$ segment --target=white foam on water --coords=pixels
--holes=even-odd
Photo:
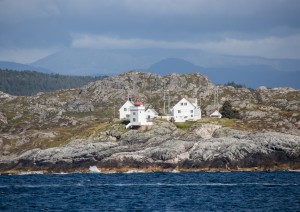
[[[101,173],[101,171],[95,166],[90,166],[89,169],[90,172],[93,173]]]
[[[230,184],[212,183],[140,183],[119,183],[117,184],[98,184],[98,186],[122,186],[126,187],[137,186],[168,186],[172,187],[185,186],[235,186],[240,184]]]
[[[44,172],[42,171],[32,171],[28,172],[22,172],[18,174],[15,175],[26,175],[39,174],[44,174]]]
[[[66,185],[60,184],[21,184],[19,185],[13,185],[13,187],[22,188],[35,188],[50,187],[67,187]]]
[[[135,173],[147,173],[145,171],[141,170],[128,170],[127,172],[123,172],[128,174]]]

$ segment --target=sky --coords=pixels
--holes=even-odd
[[[260,56],[270,58],[285,58],[300,59],[300,0],[295,0],[0,0],[0,60],[26,63],[30,63],[58,51],[70,48],[123,49],[162,48],[178,49],[185,48],[199,49],[209,52],[242,56]]]

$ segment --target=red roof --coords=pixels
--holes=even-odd
[[[137,99],[134,103],[135,106],[141,106],[142,104],[142,102],[138,100]]]

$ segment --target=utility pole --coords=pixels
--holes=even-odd
[[[201,108],[201,93],[199,96],[199,108]]]
[[[114,102],[113,111],[113,121],[115,118],[115,104]]]
[[[168,114],[170,111],[170,95],[168,90]]]
[[[166,114],[165,105],[165,89],[163,87],[163,105],[164,111],[163,109],[164,113],[165,114]]]
[[[217,85],[217,101],[216,99],[217,103],[217,109],[219,112],[219,100],[218,102],[219,98],[218,87]]]

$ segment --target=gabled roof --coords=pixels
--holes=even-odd
[[[222,114],[217,110],[216,110],[211,114],[209,115],[211,116],[222,116]]]
[[[156,115],[157,115],[159,114],[155,111],[156,110],[152,108],[148,108],[146,111],[146,113],[149,109],[150,110]]]
[[[122,108],[126,106],[126,105],[130,106],[134,106],[133,102],[132,102],[129,100],[127,100],[121,107],[119,110],[119,111],[123,109]]]
[[[189,103],[194,107],[196,108],[196,105],[195,105],[190,101],[193,100],[193,98],[188,98],[190,99],[186,98],[183,98],[175,104],[172,108],[173,109],[177,104],[183,100],[185,100]],[[194,97],[194,101],[194,103],[196,99]]]

